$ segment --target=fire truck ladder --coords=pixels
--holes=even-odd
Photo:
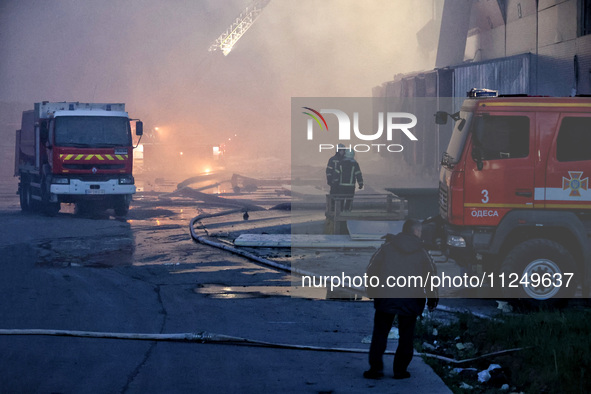
[[[236,19],[234,23],[223,33],[221,34],[209,48],[210,52],[221,50],[225,57],[227,56],[237,42],[253,24],[260,15],[263,9],[271,0],[254,0]]]

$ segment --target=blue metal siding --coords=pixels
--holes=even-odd
[[[532,56],[530,53],[511,57],[464,65],[454,67],[454,76],[453,80],[454,92],[453,96],[457,99],[458,107],[466,96],[466,92],[473,88],[484,88],[498,90],[500,94],[535,94],[533,87],[534,66],[532,67]]]

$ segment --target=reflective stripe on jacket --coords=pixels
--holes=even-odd
[[[363,179],[359,164],[354,160],[343,160],[338,163],[339,173],[339,186],[353,186],[354,188],[356,181],[359,185],[363,185]]]

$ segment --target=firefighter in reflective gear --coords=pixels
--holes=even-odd
[[[344,144],[338,144],[335,155],[332,156],[329,160],[326,167],[326,173],[327,183],[331,189],[330,194],[335,194],[339,183],[338,167],[339,163],[344,157],[346,150]]]
[[[339,162],[343,159],[346,150],[344,144],[338,144],[335,155],[332,156],[329,160],[326,167],[326,173],[327,183],[330,187],[330,191],[329,193],[331,197],[330,202],[330,212],[334,211],[334,202],[333,197],[337,194],[339,194]]]
[[[359,164],[354,158],[355,152],[349,149],[345,151],[344,159],[339,162],[338,167],[339,182],[338,187],[338,194],[345,196],[344,205],[340,206],[346,211],[350,211],[352,206],[353,197],[354,197],[356,182],[361,190],[363,187],[363,179],[361,170]]]

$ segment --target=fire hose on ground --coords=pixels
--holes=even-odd
[[[39,336],[51,336],[74,337],[104,339],[131,340],[138,340],[162,342],[186,342],[206,344],[241,345],[246,346],[311,351],[355,353],[368,353],[369,349],[343,348],[323,347],[303,345],[298,345],[277,343],[255,340],[239,337],[204,332],[192,333],[160,334],[136,333],[123,333],[101,332],[62,330],[41,329],[0,329],[0,335]],[[442,356],[426,353],[420,353],[415,351],[414,355],[438,359],[453,364],[462,364],[485,358],[501,355],[522,350],[526,348],[515,348],[486,354],[469,359],[457,360]],[[394,355],[394,351],[387,350],[385,354]]]
[[[315,274],[273,261],[256,255],[247,251],[239,249],[223,243],[211,240],[206,237],[200,236],[195,232],[195,223],[203,219],[236,213],[243,212],[245,208],[237,208],[235,209],[229,210],[212,214],[204,214],[196,216],[191,220],[189,228],[191,236],[194,242],[204,244],[218,248],[249,259],[256,262],[287,272],[289,272],[301,275],[311,276],[315,276]]]

